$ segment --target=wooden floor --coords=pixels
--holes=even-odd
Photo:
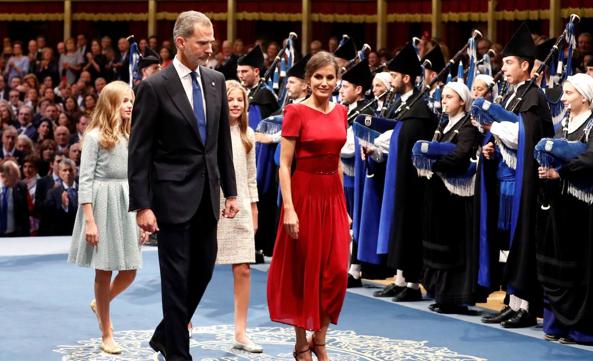
[[[505,295],[505,291],[497,291],[490,294],[488,298],[486,303],[477,303],[476,306],[482,308],[494,311],[500,311],[504,306],[503,302]],[[380,280],[364,280],[367,282],[379,286],[385,286],[394,282],[394,276],[386,279]],[[426,290],[421,286],[422,294],[426,296]]]

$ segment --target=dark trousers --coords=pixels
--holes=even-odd
[[[156,345],[163,353],[168,361],[192,360],[189,350],[189,338],[187,327],[201,299],[212,276],[217,255],[217,222],[211,209],[210,196],[206,190],[203,195],[201,204],[197,212],[187,224],[166,225],[159,225],[160,229],[158,236],[158,250],[161,278],[163,319],[156,328],[151,341],[151,346]]]

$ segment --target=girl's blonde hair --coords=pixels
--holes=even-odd
[[[99,144],[106,149],[112,149],[117,144],[121,137],[129,138],[131,125],[131,121],[122,119],[120,113],[121,106],[125,97],[134,98],[134,94],[129,85],[122,81],[113,81],[105,86],[101,92],[94,110],[91,115],[91,120],[85,132],[85,134],[94,129],[98,129],[100,134]]]
[[[234,80],[227,80],[226,82],[227,96],[229,96],[231,92],[237,89],[241,91],[243,97],[244,103],[244,109],[239,119],[239,124],[240,134],[241,140],[246,150],[246,153],[249,153],[253,149],[253,144],[247,136],[248,118],[247,114],[248,102],[247,91],[238,81]]]

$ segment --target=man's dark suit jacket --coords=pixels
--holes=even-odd
[[[27,198],[28,196],[28,190],[26,184],[22,182],[17,182],[12,188],[14,211],[13,218],[14,216],[15,229],[12,235],[18,237],[25,237],[30,235],[29,211]]]
[[[53,174],[49,175],[41,178],[37,180],[35,195],[35,212],[40,220],[38,235],[42,236],[46,236],[50,235],[50,227],[51,223],[50,214],[47,209],[45,203],[49,190],[53,188],[54,184]]]
[[[226,198],[237,195],[228,114],[228,104],[224,77],[220,73],[201,66],[200,71],[203,91],[206,105],[207,133],[205,146],[200,137],[195,116],[174,65],[140,82],[134,106],[132,129],[129,144],[128,175],[130,194],[130,211],[149,208],[154,212],[158,223],[181,224],[190,221],[198,209],[201,202],[205,187],[209,187],[210,200],[214,217],[218,218],[220,211],[220,186]]]
[[[71,235],[75,221],[78,205],[79,204],[70,204],[66,212],[62,207],[62,194],[65,188],[61,185],[49,190],[45,201],[45,205],[51,222],[49,226],[49,235]]]

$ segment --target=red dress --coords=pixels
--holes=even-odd
[[[342,307],[347,286],[347,271],[349,259],[349,225],[344,193],[338,170],[341,149],[346,140],[347,109],[337,104],[332,111],[325,114],[302,104],[295,104],[286,106],[281,136],[296,138],[295,163],[291,180],[292,199],[299,222],[299,239],[291,239],[283,226],[284,213],[282,209],[273,256],[269,272],[267,293],[270,316],[273,321],[289,324],[310,330],[321,329],[321,313],[326,313],[332,323],[336,324]]]

